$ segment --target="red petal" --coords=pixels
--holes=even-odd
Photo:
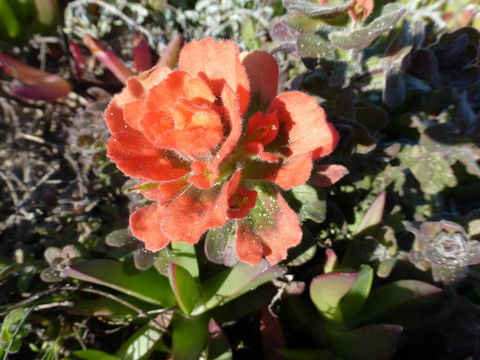
[[[245,150],[249,153],[258,155],[260,159],[271,163],[275,163],[279,161],[279,157],[276,156],[270,153],[264,151],[264,147],[262,143],[258,142],[252,142],[245,145]]]
[[[236,242],[236,246],[237,258],[241,261],[247,263],[251,265],[255,265],[259,263],[263,258],[263,254],[262,239],[258,236],[253,233],[251,229],[247,224],[247,222],[241,221],[237,222]]]
[[[273,181],[281,187],[286,190],[288,190],[292,188],[306,183],[310,176],[313,166],[311,158],[309,154],[305,154],[297,156],[291,158],[279,168],[277,172],[271,179]]]
[[[183,194],[167,206],[163,217],[161,221],[163,233],[174,241],[181,241],[191,243],[197,243],[202,235],[209,229],[221,227],[228,221],[227,213],[228,209],[228,195],[230,185],[234,176],[222,187],[218,186],[205,190],[201,190],[191,187]]]
[[[323,110],[317,103],[316,99],[303,93],[297,91],[284,93],[275,98],[270,108],[270,112],[276,111],[277,116],[280,123],[280,131],[287,139],[285,146],[289,149],[292,155],[298,155],[313,152],[313,158],[324,156],[332,152],[335,147],[338,140],[338,134],[330,123],[326,122],[326,116]]]
[[[213,91],[216,96],[220,97],[225,83],[236,93],[239,99],[241,113],[245,112],[248,106],[250,94],[249,87],[249,81],[244,68],[241,63],[237,46],[233,41],[224,41],[216,42],[213,38],[209,38],[198,41],[193,40],[182,48],[180,55],[179,62],[179,68],[195,76],[199,76],[205,79]]]
[[[250,106],[255,108],[257,110],[266,110],[277,94],[278,80],[278,66],[274,57],[268,53],[263,51],[253,51],[253,52],[242,54],[242,63],[246,70],[250,82],[251,102]]]
[[[166,205],[183,192],[187,188],[188,184],[184,177],[173,181],[162,182],[158,183],[154,188],[147,190],[140,191],[147,199],[153,201],[157,201],[161,205]],[[150,182],[145,180],[138,184],[138,188],[145,184]]]
[[[213,149],[223,137],[223,128],[219,114],[210,108],[215,98],[206,84],[200,79],[191,77],[188,73],[180,71],[174,71],[166,79],[149,91],[146,103],[147,112],[140,122],[143,134],[157,147],[174,150],[186,158],[195,159],[204,156],[210,156]]]
[[[277,203],[278,207],[273,215],[275,224],[276,226],[268,228],[260,229],[257,233],[263,240],[265,258],[272,264],[276,264],[287,257],[287,250],[299,244],[302,237],[302,231],[296,214],[288,205],[281,195],[277,193]]]
[[[238,99],[232,89],[228,86],[224,86],[221,97],[224,109],[224,115],[230,127],[230,132],[220,149],[215,156],[212,166],[213,169],[218,169],[219,165],[231,154],[232,150],[236,147],[242,132],[242,120],[239,111]]]
[[[107,155],[118,167],[123,172],[128,176],[133,177],[138,177],[153,181],[164,181],[173,180],[183,176],[190,172],[186,169],[187,164],[176,158],[167,151],[158,149],[154,147],[144,138],[142,134],[129,128],[122,132],[115,132],[109,140],[107,147]]]
[[[341,165],[330,164],[328,165],[323,165],[317,166],[309,181],[311,184],[323,187],[330,186],[334,184],[342,178],[349,173],[348,169]]]
[[[165,247],[171,241],[161,232],[160,221],[163,215],[164,208],[157,204],[152,204],[136,211],[131,215],[129,220],[131,233],[138,239],[145,243],[145,249],[152,251],[158,251]]]
[[[249,141],[260,141],[264,145],[266,145],[273,141],[277,137],[279,130],[279,122],[275,113],[276,112],[271,112],[266,115],[265,116],[262,112],[258,112],[250,117],[247,127],[246,132],[246,136]]]

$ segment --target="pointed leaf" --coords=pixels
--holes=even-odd
[[[378,320],[384,315],[404,305],[412,304],[414,301],[443,293],[441,289],[430,284],[415,280],[400,280],[386,285],[375,291],[371,294],[364,306],[361,310],[361,314],[355,322],[358,323],[365,323]]]
[[[206,315],[191,319],[187,319],[180,316],[175,317],[172,324],[172,338],[173,356],[175,360],[198,360],[204,348],[208,338],[208,317]]]
[[[383,33],[391,30],[404,14],[407,10],[405,8],[401,7],[397,4],[387,4],[383,9],[381,15],[365,27],[350,32],[346,31],[335,31],[330,33],[329,36],[330,41],[336,46],[345,50],[354,49],[362,49],[367,47]]]
[[[107,69],[111,71],[120,82],[125,83],[128,78],[134,75],[134,72],[131,71],[115,53],[108,49],[98,40],[94,38],[87,34],[85,34],[83,38],[85,44],[98,61],[100,61]]]
[[[149,69],[153,66],[152,59],[149,47],[147,42],[142,34],[137,34],[134,41],[133,59],[134,61],[136,72],[139,73],[145,71]]]
[[[294,10],[306,15],[310,17],[332,17],[340,15],[343,11],[345,13],[352,4],[353,0],[338,0],[320,1],[298,0],[283,0],[283,6],[289,10]]]
[[[363,235],[369,235],[374,234],[376,230],[381,223],[383,217],[386,199],[386,192],[384,191],[378,195],[372,203],[369,208],[364,215],[360,223],[354,233],[356,235],[362,234]]]
[[[0,53],[0,66],[6,73],[24,83],[25,85],[12,90],[12,94],[15,96],[38,100],[47,100],[52,101],[65,96],[71,91],[72,87],[70,83],[59,76],[42,71],[20,62],[4,54]]]
[[[170,285],[172,289],[178,304],[180,308],[186,315],[190,314],[193,309],[196,302],[199,296],[198,285],[188,271],[179,265],[172,263],[169,269],[169,277]]]
[[[310,296],[313,302],[324,318],[331,321],[338,322],[342,322],[342,315],[341,310],[339,307],[340,300],[348,293],[354,284],[357,278],[357,273],[329,273],[315,277],[310,284]]]
[[[199,278],[199,268],[196,253],[196,248],[194,244],[183,242],[171,242],[171,246],[174,257],[174,263],[178,264],[188,271],[191,276],[196,280]]]
[[[367,265],[362,265],[357,275],[355,282],[351,288],[345,296],[341,299],[339,304],[344,320],[348,321],[354,318],[362,307],[369,296],[373,280],[374,275],[373,271],[371,267]]]
[[[345,331],[330,330],[329,333],[331,341],[337,353],[342,359],[355,360],[386,360],[391,359],[395,351],[403,330],[402,326],[387,324],[379,324],[366,326],[355,330]]]
[[[87,349],[85,350],[81,350],[73,351],[72,354],[77,358],[84,360],[120,360],[115,356],[111,355],[100,350],[91,349]]]
[[[173,70],[177,65],[181,48],[182,48],[184,43],[184,39],[182,35],[177,35],[176,37],[170,40],[165,49],[159,60],[157,65],[167,66]]]
[[[315,167],[311,177],[308,182],[313,185],[324,187],[330,186],[334,184],[340,180],[349,173],[348,169],[341,165],[331,164],[326,165],[320,165]]]
[[[302,204],[298,213],[300,221],[303,221],[308,219],[313,221],[317,223],[321,223],[325,220],[326,214],[326,205],[325,194],[322,189],[316,189],[309,185],[301,185],[295,187],[291,189],[292,194],[296,200],[297,200]]]
[[[192,315],[200,314],[210,309],[227,302],[247,292],[284,274],[287,270],[277,265],[271,266],[266,260],[262,260],[259,264],[253,266],[243,263],[238,264],[234,268],[226,270],[212,277],[202,284],[201,288],[202,290],[199,305],[193,310]]]
[[[64,274],[73,278],[105,286],[150,303],[167,307],[170,307],[176,304],[167,279],[159,274],[155,269],[150,269],[146,271],[141,271],[127,272],[124,265],[118,261],[110,260],[91,260],[78,262],[63,270]]]
[[[127,360],[147,360],[157,344],[160,340],[164,332],[157,327],[151,321],[138,330],[125,341],[117,351],[115,355],[118,359]]]
[[[211,318],[208,325],[209,333],[206,358],[208,360],[231,360],[233,355],[230,344],[227,338],[220,327],[213,318]]]

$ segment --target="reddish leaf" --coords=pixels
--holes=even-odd
[[[310,184],[319,186],[324,187],[330,186],[334,184],[342,178],[349,173],[348,169],[341,165],[329,164],[327,165],[321,165],[316,167],[309,181]]]
[[[98,60],[109,70],[114,74],[117,79],[123,83],[125,83],[128,78],[134,75],[134,74],[123,62],[115,53],[103,46],[99,40],[95,39],[86,33],[83,38],[85,44],[95,57]]]
[[[20,62],[0,52],[0,66],[6,73],[24,83],[25,85],[12,90],[12,95],[37,100],[55,100],[65,96],[71,91],[72,87],[70,83],[57,75],[42,71]]]
[[[179,35],[172,39],[171,39],[167,45],[165,50],[161,56],[157,64],[158,65],[166,66],[172,69],[175,68],[178,62],[180,51],[182,49],[184,42],[183,36]]]
[[[134,50],[133,57],[136,71],[139,73],[147,70],[152,67],[152,59],[150,51],[148,44],[142,34],[138,34],[135,38],[134,43]]]

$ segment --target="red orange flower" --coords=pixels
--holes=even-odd
[[[329,154],[337,144],[338,136],[314,98],[300,92],[292,91],[277,96],[278,67],[274,58],[266,52],[257,51],[240,55],[234,42],[207,39],[190,42],[181,50],[178,70],[173,71],[161,65],[127,80],[125,89],[113,98],[104,115],[112,135],[107,146],[109,158],[128,176],[140,179],[138,190],[154,203],[133,213],[130,218],[130,227],[134,236],[144,242],[147,249],[154,251],[162,249],[171,241],[198,242],[206,231],[234,222],[236,230],[236,250],[239,261],[256,264],[264,257],[273,264],[285,259],[288,249],[300,243],[302,234],[296,214],[282,198],[279,189],[286,190],[306,182],[310,176],[313,160]]]

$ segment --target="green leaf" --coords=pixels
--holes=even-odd
[[[112,260],[91,260],[77,262],[64,270],[64,274],[70,277],[80,280],[105,286],[150,303],[167,307],[174,306],[175,302],[174,297],[166,277],[160,275],[155,269],[151,269],[144,271],[135,270],[127,272],[123,263]]]
[[[220,327],[215,321],[214,319],[210,319],[208,327],[209,331],[209,335],[207,349],[206,360],[230,360],[233,356],[230,344],[227,338]]]
[[[0,31],[2,27],[6,32],[10,38],[16,38],[20,33],[21,27],[15,14],[13,10],[9,4],[7,0],[0,0]]]
[[[199,296],[199,292],[198,285],[194,279],[187,270],[178,264],[172,263],[169,269],[169,278],[170,284],[178,304],[181,310],[187,315],[191,313]]]
[[[241,34],[244,41],[248,50],[255,50],[260,49],[261,44],[258,36],[257,35],[257,22],[252,18],[248,18],[242,23],[241,30]]]
[[[428,194],[436,194],[448,187],[452,187],[457,184],[457,180],[446,159],[439,153],[428,151],[423,147],[416,145],[414,146],[405,146],[399,154],[399,158],[402,165],[410,169],[415,178],[419,181],[422,191]]]
[[[391,359],[395,351],[403,330],[402,326],[387,324],[381,324],[379,325],[370,325],[357,329],[348,331],[341,331],[330,329],[328,330],[329,336],[334,348],[339,356],[344,360],[386,360]]]
[[[298,213],[300,221],[303,221],[308,219],[317,223],[321,223],[325,220],[326,214],[326,205],[325,194],[322,189],[316,189],[312,186],[308,185],[301,185],[291,189],[292,196],[302,204]]]
[[[32,310],[32,308],[27,309],[23,308],[18,308],[9,312],[5,317],[2,324],[0,331],[0,346],[4,351],[6,355],[18,352],[20,349],[22,344],[21,342],[22,338],[28,334],[28,330],[23,327],[23,323],[24,324],[28,316]]]
[[[151,322],[149,322],[138,330],[126,340],[116,352],[116,358],[124,360],[147,360],[154,349],[156,345],[160,340],[163,334],[164,333]]]
[[[315,32],[300,34],[297,37],[297,45],[298,51],[302,57],[322,59],[334,59],[336,55],[335,52],[335,48],[331,45],[329,41],[319,33]]]
[[[234,268],[226,270],[212,277],[202,284],[200,299],[197,306],[192,312],[193,316],[203,313],[208,310],[225,303],[247,292],[284,274],[287,270],[277,265],[271,266],[265,259],[261,262],[254,266],[243,263],[238,264]]]
[[[350,290],[353,286],[357,278],[357,273],[329,273],[317,276],[312,281],[310,285],[310,296],[313,302],[323,317],[327,320],[335,322],[343,322],[343,316],[339,305],[341,300]]]
[[[73,351],[72,354],[76,357],[83,360],[118,360],[120,359],[115,356],[111,355],[102,351],[93,349],[89,349],[85,350],[81,350]]]
[[[442,293],[441,289],[430,284],[415,280],[402,280],[390,283],[373,292],[369,297],[367,301],[361,310],[361,314],[355,321],[355,323],[366,323],[376,321],[380,319],[386,314],[402,306],[410,304],[415,301]]]
[[[194,244],[183,242],[172,242],[171,245],[172,250],[175,257],[174,260],[175,263],[181,266],[190,273],[190,274],[194,279],[198,279],[199,275],[199,268],[196,253],[196,249]]]
[[[236,254],[235,240],[236,236],[235,232],[236,230],[236,226],[234,222],[230,222],[219,228],[209,230],[205,240],[205,253],[208,259],[213,262],[218,264],[222,264],[228,267],[232,267],[238,263],[238,260]]]
[[[380,225],[383,217],[386,199],[386,192],[384,191],[379,194],[372,203],[369,208],[365,213],[362,219],[354,233],[354,235],[373,235],[376,231]]]
[[[353,285],[346,295],[340,300],[339,304],[344,320],[348,321],[352,319],[357,315],[359,311],[366,301],[370,293],[371,288],[373,280],[374,273],[371,267],[367,265],[362,265],[358,273],[355,281]]]
[[[319,1],[299,0],[283,0],[284,7],[291,11],[294,10],[311,17],[335,17],[348,10],[352,3],[352,0],[330,0],[323,6]]]
[[[206,344],[208,337],[208,317],[205,315],[191,319],[187,319],[180,316],[175,317],[172,324],[172,343],[173,357],[177,360],[198,360]]]
[[[391,30],[398,21],[399,21],[406,11],[406,9],[396,4],[387,4],[382,10],[382,14],[368,25],[362,28],[351,31],[336,31],[329,34],[330,41],[336,46],[345,50],[356,49],[362,49],[367,47],[384,32]]]

